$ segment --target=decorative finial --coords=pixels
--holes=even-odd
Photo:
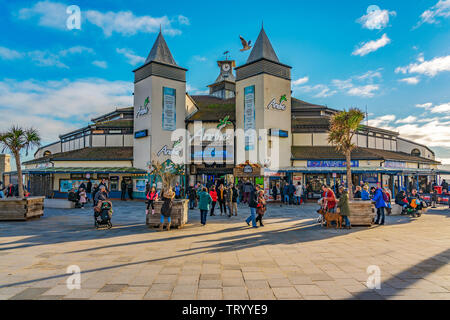
[[[160,33],[162,33],[162,25],[160,23]]]
[[[264,22],[262,18],[262,30],[264,27]]]

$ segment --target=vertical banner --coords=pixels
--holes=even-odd
[[[254,150],[256,137],[255,134],[256,132],[247,133],[247,130],[256,130],[255,117],[255,86],[251,86],[244,88],[244,121],[245,143],[245,150]]]
[[[162,122],[162,126],[163,130],[172,131],[176,130],[176,90],[171,88],[163,87],[163,101]]]

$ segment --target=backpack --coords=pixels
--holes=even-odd
[[[386,192],[384,191],[382,191],[383,199],[385,202],[389,202],[389,198]]]

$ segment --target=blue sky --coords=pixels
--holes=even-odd
[[[40,128],[45,143],[55,141],[58,135],[87,124],[90,118],[115,107],[132,105],[132,70],[141,65],[151,48],[161,25],[167,42],[177,63],[189,70],[187,76],[189,94],[205,94],[206,86],[214,81],[218,73],[216,60],[223,58],[223,52],[229,49],[238,66],[246,61],[249,51],[241,53],[239,35],[254,42],[264,20],[264,27],[281,62],[292,66],[293,94],[297,98],[339,109],[351,107],[368,108],[370,124],[399,131],[403,136],[430,146],[436,151],[438,158],[450,163],[450,0],[384,1],[231,1],[222,2],[200,1],[158,1],[128,0],[92,1],[73,0],[68,1],[0,1],[0,26],[2,30],[0,41],[0,110],[4,116],[0,119],[0,129],[4,129],[13,123]],[[81,29],[67,29],[66,22],[69,15],[65,12],[69,5],[77,5],[81,11]]]

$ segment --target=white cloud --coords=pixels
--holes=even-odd
[[[355,49],[351,55],[355,55],[364,56],[381,48],[385,46],[391,42],[391,41],[387,36],[386,34],[383,34],[381,38],[377,40],[365,42],[361,43],[359,48]]]
[[[114,33],[118,33],[127,36],[134,35],[139,32],[148,33],[155,33],[159,31],[160,27],[163,29],[163,32],[169,35],[177,35],[181,34],[181,30],[176,29],[171,26],[171,22],[167,16],[160,17],[142,16],[139,17],[134,15],[131,11],[126,11],[114,12],[110,11],[105,13],[94,10],[88,10],[85,14],[87,21],[101,28],[107,37],[111,36]]]
[[[49,1],[40,1],[30,8],[24,8],[20,10],[18,15],[20,19],[29,19],[33,17],[39,17],[38,24],[42,26],[50,27],[63,30],[67,30],[66,21],[68,16],[66,12],[68,5],[61,3],[57,3]]]
[[[5,60],[12,60],[19,59],[23,57],[23,54],[15,50],[10,49],[5,47],[0,47],[0,58],[1,58]]]
[[[421,18],[420,20],[414,28],[418,28],[420,26],[425,23],[432,24],[436,24],[440,22],[440,18],[446,18],[450,17],[450,0],[439,0],[436,4],[427,10],[422,13],[420,17]]]
[[[318,84],[314,86],[302,86],[297,88],[301,91],[306,92],[314,94],[313,97],[318,98],[330,97],[337,93],[337,91],[336,90],[332,90],[326,85],[320,84]]]
[[[434,106],[434,107],[430,109],[432,113],[450,113],[450,103],[445,103],[440,105]]]
[[[368,11],[366,15],[364,15],[356,21],[361,24],[364,28],[371,30],[375,29],[380,30],[386,27],[389,23],[390,16],[396,16],[396,11],[381,10],[376,6],[370,6],[367,11]]]
[[[292,85],[295,86],[299,86],[304,84],[308,82],[309,81],[309,77],[308,76],[304,76],[306,77],[300,78],[292,82]]]
[[[393,128],[389,126],[390,122],[393,122],[396,118],[396,116],[394,115],[386,115],[378,117],[371,119],[368,120],[369,126],[378,127],[387,129],[391,129]]]
[[[134,66],[135,65],[144,63],[146,59],[145,57],[142,57],[135,54],[132,50],[124,48],[118,48],[116,49],[117,53],[124,55],[128,60],[128,63]]]
[[[417,117],[413,116],[409,116],[403,119],[400,119],[394,122],[397,123],[413,123],[417,122]]]
[[[370,98],[374,96],[375,95],[375,91],[378,91],[379,89],[379,85],[369,84],[371,85],[360,86],[351,88],[348,92],[349,95],[354,96],[366,97]]]
[[[186,17],[182,15],[179,15],[178,18],[178,23],[182,25],[190,25],[190,20]]]
[[[75,46],[73,47],[59,51],[59,54],[62,56],[66,56],[72,54],[77,54],[88,53],[93,54],[94,52],[95,51],[91,48],[90,48],[83,46]]]
[[[412,63],[407,66],[403,67],[397,67],[395,71],[396,73],[407,74],[422,74],[431,77],[433,77],[442,72],[450,71],[450,55],[447,56],[437,57],[429,61],[424,61],[423,56],[418,59],[419,63]]]
[[[50,142],[57,139],[58,134],[70,131],[88,122],[91,117],[108,112],[117,107],[124,107],[132,105],[133,101],[131,93],[133,86],[131,82],[117,81],[110,81],[95,78],[93,79],[84,79],[73,81],[68,80],[54,81],[44,81],[30,80],[22,81],[6,80],[0,81],[0,109],[3,115],[0,120],[0,127],[5,128],[14,123],[36,127],[41,133],[45,141]]]
[[[434,104],[430,103],[425,103],[423,104],[416,104],[416,107],[421,108],[429,109],[427,108],[429,108]]]
[[[201,62],[203,62],[207,60],[207,59],[206,57],[195,55],[197,56],[192,57],[194,58],[194,60]]]
[[[96,60],[92,62],[92,64],[98,67],[105,69],[107,68],[107,63],[106,61],[102,61]]]
[[[95,10],[89,10],[85,9],[81,11],[83,23],[90,23],[102,29],[103,33],[108,37],[115,33],[127,36],[135,35],[140,32],[145,33],[157,33],[161,27],[164,33],[170,35],[180,35],[182,31],[178,29],[173,25],[186,26],[190,25],[190,21],[186,16],[180,15],[170,18],[166,16],[159,17],[145,16],[135,16],[132,11],[106,12],[102,12]],[[33,18],[38,18],[38,24],[42,26],[54,28],[61,30],[69,30],[66,26],[66,22],[68,15],[66,11],[68,4],[57,2],[46,1],[38,2],[30,8],[24,8],[19,11],[18,18],[25,20]]]
[[[37,64],[35,65],[46,67],[53,67],[64,68],[68,69],[69,67],[60,60],[60,56],[56,54],[51,53],[47,51],[36,50],[34,51],[28,52],[28,56]]]
[[[398,81],[406,83],[411,85],[415,85],[419,83],[420,81],[421,80],[417,77],[407,77],[409,78],[405,78],[398,80]]]
[[[367,80],[371,81],[376,78],[377,78],[381,79],[382,77],[381,73],[379,72],[383,69],[381,67],[380,69],[373,71],[374,70],[370,70],[363,74],[363,75],[358,76],[354,77],[359,80]]]

